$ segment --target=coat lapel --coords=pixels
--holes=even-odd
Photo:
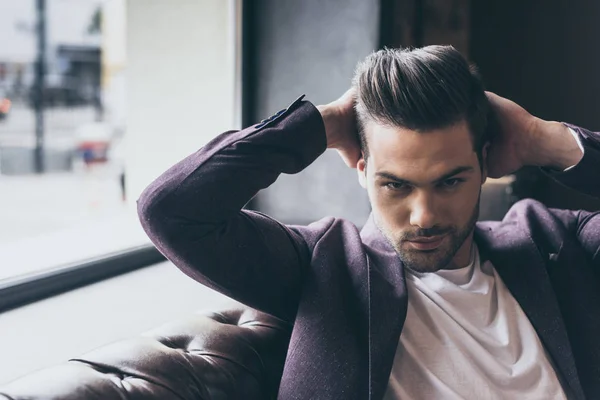
[[[509,223],[479,223],[475,231],[475,239],[482,257],[482,261],[489,260],[503,280],[508,289],[519,304],[529,319],[560,373],[576,398],[584,398],[583,391],[580,384],[572,351],[569,342],[565,326],[554,291],[550,282],[546,267],[546,262],[529,234],[523,227]]]
[[[483,261],[490,260],[511,293],[524,311],[569,388],[565,388],[578,399],[585,398],[578,377],[575,362],[558,304],[546,270],[546,261],[542,256],[528,233],[521,227],[513,224],[487,223],[478,223],[474,237]],[[363,293],[368,299],[369,333],[369,345],[370,399],[382,399],[387,387],[390,373],[399,339],[406,317],[408,299],[403,265],[394,250],[376,226],[371,216],[361,232],[361,237],[367,254],[368,274],[367,293]]]
[[[372,215],[361,232],[361,236],[367,255],[368,274],[369,326],[369,360],[370,382],[369,392],[371,399],[381,399],[387,388],[389,377],[400,335],[406,316],[408,300],[403,266],[395,251],[376,226]]]

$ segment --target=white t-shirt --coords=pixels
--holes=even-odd
[[[551,362],[532,325],[491,264],[487,261],[481,266],[477,247],[473,245],[471,263],[466,267],[455,270],[441,270],[435,273],[418,274],[406,271],[408,294],[408,310],[384,400],[407,399],[463,399],[484,400],[499,399],[559,400],[567,399]]]

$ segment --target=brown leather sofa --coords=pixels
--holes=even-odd
[[[139,399],[215,400],[220,399],[272,399],[276,398],[292,326],[272,316],[242,306],[238,306],[219,312],[208,312],[162,326],[135,338],[114,343],[62,364],[28,375],[0,388],[0,400],[32,400],[50,399],[54,400]]]

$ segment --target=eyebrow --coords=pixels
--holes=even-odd
[[[454,176],[464,172],[473,172],[474,168],[470,166],[459,166],[441,176],[433,181],[433,183],[439,183]],[[398,183],[409,185],[416,186],[413,182],[399,177],[391,173],[384,171],[380,171],[375,174],[376,176],[392,180]]]

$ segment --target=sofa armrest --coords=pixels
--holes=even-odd
[[[207,312],[159,327],[136,338],[125,340],[103,347],[60,365],[42,370],[14,381],[0,388],[0,399],[20,400],[46,399],[65,400],[84,399],[88,400],[103,399],[261,399],[276,398],[289,340],[291,325],[274,317],[246,307],[241,306],[218,312]]]

